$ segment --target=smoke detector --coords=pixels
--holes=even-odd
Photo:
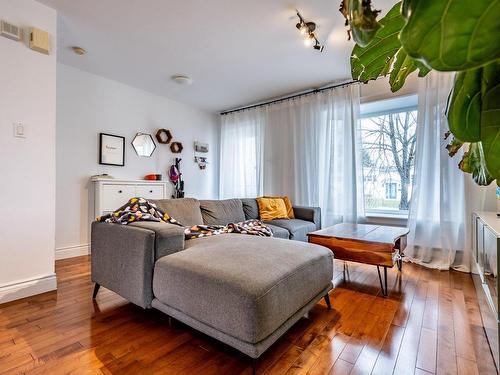
[[[170,78],[173,80],[173,81],[181,85],[191,85],[193,81],[189,76],[185,75],[175,75]]]

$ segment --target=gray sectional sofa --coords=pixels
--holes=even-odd
[[[258,357],[323,297],[329,306],[328,292],[332,287],[333,268],[332,253],[326,248],[304,242],[307,233],[320,228],[320,209],[294,206],[295,220],[278,220],[269,222],[275,237],[263,237],[238,234],[225,234],[185,241],[183,228],[171,224],[152,222],[136,222],[126,226],[99,222],[92,223],[91,246],[91,265],[92,279],[96,284],[94,299],[101,285],[119,294],[131,302],[144,308],[153,307],[180,321],[239,350],[254,359]],[[258,207],[255,199],[237,199],[221,201],[201,201],[189,198],[156,201],[156,205],[185,225],[208,224],[224,224],[258,218]]]

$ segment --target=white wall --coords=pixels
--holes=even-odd
[[[56,289],[56,281],[54,273],[55,195],[55,131],[56,109],[56,11],[32,0],[3,1],[0,4],[0,18],[23,27],[24,31],[24,43],[14,41],[0,37],[0,190],[1,199],[0,232],[0,303],[40,292]],[[30,50],[25,44],[28,36],[27,29],[31,25],[50,32],[52,50],[49,56]],[[13,122],[25,122],[27,138],[23,139],[13,137]]]
[[[92,186],[89,182],[90,175],[108,173],[116,178],[129,179],[142,179],[144,175],[151,173],[160,173],[166,178],[167,170],[173,162],[175,155],[170,152],[169,146],[157,144],[157,148],[151,158],[138,157],[130,143],[137,132],[151,133],[153,137],[158,128],[166,128],[171,130],[175,140],[183,143],[181,170],[185,181],[186,196],[200,198],[218,198],[218,158],[219,128],[216,116],[207,112],[95,75],[58,63],[57,76],[57,179],[56,230],[56,257],[81,254],[88,251],[89,237],[89,225],[93,217]],[[126,136],[125,167],[98,165],[98,134],[101,132]],[[201,171],[194,162],[193,145],[194,140],[209,143],[210,150],[207,155],[210,163],[206,170]],[[180,86],[179,90],[190,90],[189,86]]]

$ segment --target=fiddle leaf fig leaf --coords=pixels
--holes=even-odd
[[[348,2],[348,11],[347,16],[351,29],[353,38],[356,43],[361,46],[366,46],[374,37],[377,31],[381,27],[380,23],[376,19],[380,11],[371,9],[371,0],[343,0]]]
[[[485,159],[481,142],[470,143],[468,151],[464,155],[462,159],[459,164],[459,168],[464,172],[472,174],[474,181],[479,185],[486,186],[490,184],[494,179],[488,171],[485,164]]]
[[[459,141],[458,139],[454,138],[451,143],[449,143],[446,147],[447,150],[450,157],[454,157],[461,148],[463,146],[463,142]]]
[[[403,49],[400,49],[397,53],[394,59],[391,72],[389,82],[391,87],[391,91],[395,92],[402,88],[407,77],[412,72],[417,68],[415,64],[413,59],[409,57]]]
[[[483,67],[481,95],[482,99],[481,118],[481,140],[484,151],[486,166],[488,170],[494,178],[500,181],[500,62],[495,62]]]
[[[418,69],[419,71],[418,76],[421,77],[425,77],[432,69],[426,66],[425,64],[418,60],[413,60],[415,65]]]
[[[500,58],[500,0],[476,0],[472,2],[468,0],[435,0],[431,1],[415,0],[405,0],[402,8],[403,14],[407,20],[401,32],[400,37],[401,42],[408,55],[425,63],[430,68],[441,71],[459,71],[479,67]]]
[[[479,68],[458,73],[456,77],[450,103],[448,109],[448,121],[449,127],[455,137],[465,142],[477,142],[481,140],[481,82],[482,68]]]
[[[380,76],[388,74],[390,70],[395,56],[401,48],[401,44],[398,37],[400,31],[404,25],[405,21],[400,12],[401,3],[397,3],[380,21],[381,28],[377,32],[371,41],[364,47],[357,44],[353,49],[351,56],[351,67],[353,79],[359,80],[363,82],[376,79]]]

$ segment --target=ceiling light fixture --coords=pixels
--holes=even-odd
[[[193,81],[189,76],[185,75],[175,75],[170,78],[173,80],[173,81],[181,85],[191,85]]]
[[[299,31],[301,35],[305,35],[305,38],[304,42],[306,46],[312,46],[316,50],[322,53],[324,49],[324,45],[320,44],[314,32],[316,28],[316,24],[313,22],[306,22],[299,12],[300,11],[296,10],[297,18],[298,16],[299,21],[296,25],[296,27]]]

